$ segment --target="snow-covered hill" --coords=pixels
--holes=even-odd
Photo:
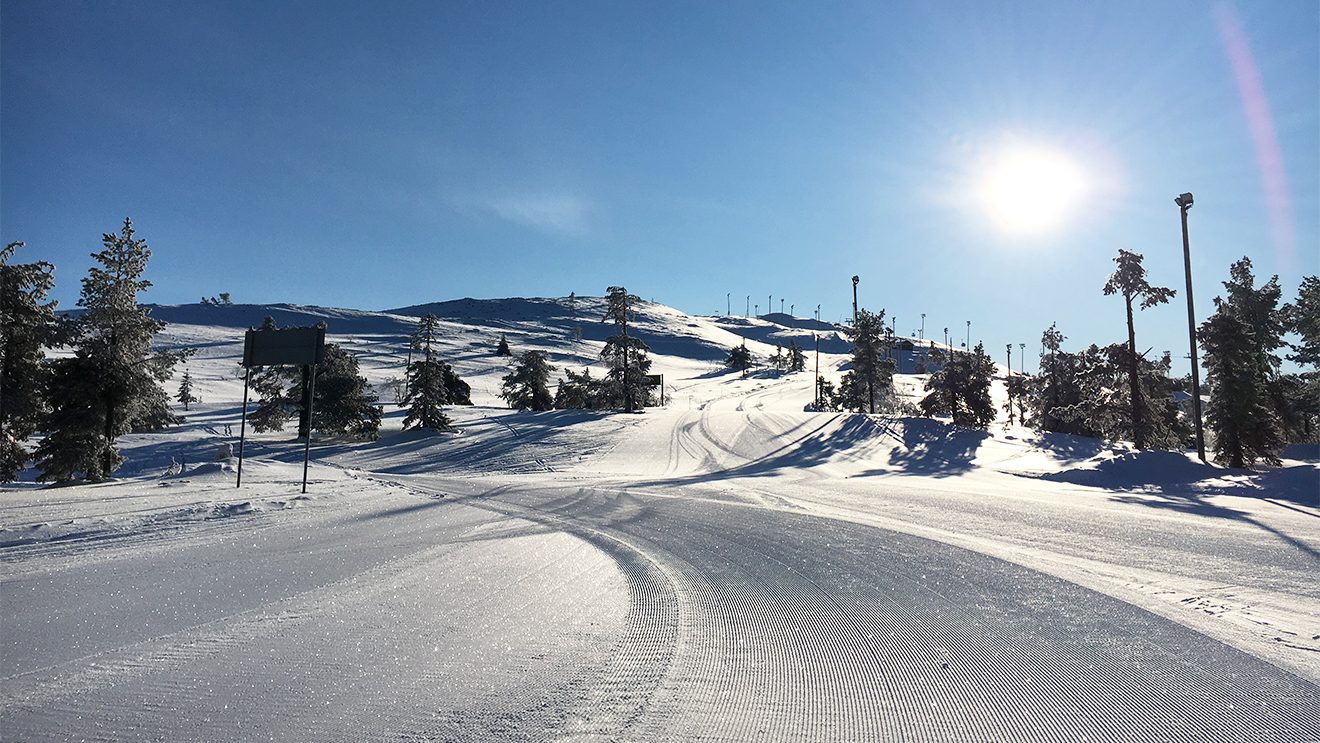
[[[977,432],[930,419],[811,412],[813,373],[739,375],[720,362],[740,342],[762,357],[791,341],[809,349],[822,336],[821,375],[837,382],[848,356],[841,330],[786,318],[699,317],[643,302],[630,329],[653,349],[653,372],[665,374],[666,406],[631,415],[576,411],[514,413],[495,394],[511,360],[494,354],[501,333],[515,350],[543,349],[560,369],[600,365],[603,299],[577,298],[458,300],[378,312],[290,305],[154,306],[163,345],[198,349],[187,365],[202,399],[178,428],[118,440],[127,461],[114,482],[46,489],[25,481],[0,494],[0,727],[17,736],[235,740],[336,738],[501,740],[557,729],[559,737],[590,740],[670,738],[753,739],[770,718],[780,740],[815,739],[836,724],[847,739],[923,739],[929,729],[972,730],[1011,740],[1060,724],[1058,739],[1190,738],[1168,721],[1209,720],[1252,740],[1262,731],[1314,729],[1320,646],[1318,465],[1313,451],[1264,472],[1232,472],[1175,452],[1150,452],[1004,425]],[[386,412],[379,442],[314,441],[308,494],[299,493],[303,449],[289,431],[248,436],[241,489],[228,450],[239,438],[242,333],[269,315],[282,327],[326,322],[328,339],[354,352]],[[442,434],[403,430],[389,381],[402,375],[418,314],[440,316],[439,355],[472,384],[474,406],[449,409],[457,430]],[[897,375],[899,396],[919,400],[925,375]],[[1029,699],[1021,715],[1004,713],[1006,700]]]

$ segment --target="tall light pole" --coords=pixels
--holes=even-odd
[[[970,352],[971,351],[970,342],[970,328],[971,320],[966,320],[967,332],[965,348]]]
[[[772,305],[772,294],[768,295],[767,308],[767,314],[771,314],[773,312]]]
[[[1025,373],[1025,343],[1019,343],[1020,351],[1020,372]]]
[[[1013,408],[1013,391],[1011,381],[1012,377],[1011,364],[1011,356],[1012,342],[1006,344],[1006,358],[1007,362],[1006,369],[1006,391],[1008,399],[1008,412],[1009,424],[1012,425],[1014,421]]]
[[[747,295],[746,301],[747,303],[745,313],[745,318],[747,318],[750,314],[751,305],[750,300],[750,295]]]
[[[926,313],[921,313],[921,324],[919,332],[919,340],[924,340],[924,322],[926,317]]]
[[[853,325],[856,326],[858,312],[857,291],[857,287],[860,279],[858,275],[852,275],[853,297]]]
[[[944,336],[944,343],[946,347],[946,351],[950,349],[949,342],[949,328],[945,327],[943,330]]]
[[[1184,192],[1173,200],[1180,210],[1185,271],[1192,387],[1192,397],[1198,458],[1206,462],[1201,406],[1196,334],[1187,214],[1193,203],[1193,194]]]
[[[822,305],[818,304],[815,311],[815,319],[819,324],[820,318],[820,314],[821,306]]]
[[[819,360],[820,350],[819,335],[813,332],[813,336],[815,343],[815,406],[818,413],[821,407],[821,390],[819,370]]]
[[[726,316],[731,315],[731,291],[726,294]]]

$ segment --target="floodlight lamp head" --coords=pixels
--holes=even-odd
[[[858,275],[854,275],[853,277],[852,275],[852,282],[855,286],[856,285],[858,284],[860,280]]]
[[[1182,209],[1189,209],[1193,204],[1193,193],[1184,193],[1175,198],[1175,203]]]

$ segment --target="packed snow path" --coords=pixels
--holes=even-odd
[[[505,483],[419,475],[388,497],[251,524],[235,518],[212,529],[89,550],[58,544],[5,587],[2,729],[6,740],[505,740],[554,738],[582,740],[1313,740],[1320,736],[1320,697],[1315,686],[1240,651],[1109,597],[1004,561],[919,537],[805,513],[688,496],[683,486],[645,494],[597,484]]]

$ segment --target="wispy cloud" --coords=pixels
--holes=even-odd
[[[593,207],[589,200],[573,195],[540,194],[532,195],[509,196],[490,199],[484,206],[501,218],[544,232],[562,235],[581,235],[587,232],[589,219]]]

